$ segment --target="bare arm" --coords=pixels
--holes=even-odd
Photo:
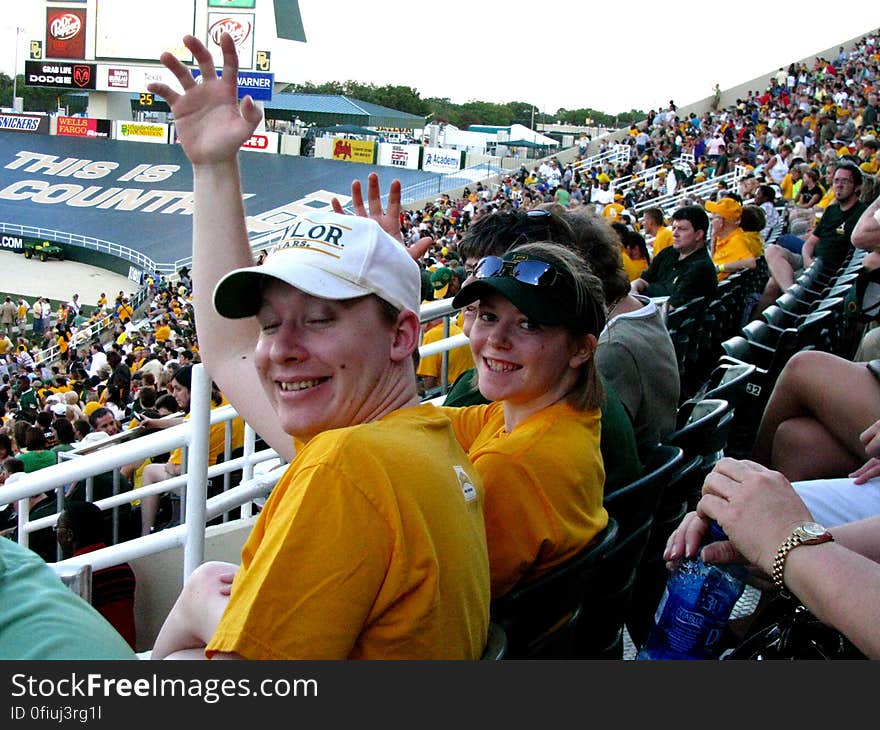
[[[880,210],[880,198],[878,198],[863,212],[853,231],[851,239],[853,246],[861,249],[872,250],[880,248],[880,222],[875,218],[875,214]]]
[[[754,269],[756,266],[756,259],[753,257],[748,257],[731,262],[724,262],[724,272],[732,272],[743,269]]]
[[[815,248],[819,241],[818,237],[811,233],[810,233],[805,240],[802,248],[802,252],[804,267],[807,268],[812,264],[814,259],[813,254]]]
[[[785,563],[784,575],[785,585],[821,620],[839,629],[865,653],[874,658],[880,657],[880,632],[876,620],[876,607],[880,598],[880,566],[874,559],[880,555],[877,537],[880,520],[879,516],[833,529],[836,542],[800,547],[791,551]],[[699,514],[720,524],[739,553],[765,573],[770,574],[778,546],[788,537],[795,526],[811,519],[810,513],[783,475],[752,462],[721,459],[706,480],[698,507]],[[730,544],[716,545],[721,560],[730,559]],[[703,556],[712,561],[712,553],[708,547]]]
[[[239,108],[236,84],[238,65],[234,44],[227,33],[221,39],[224,62],[223,77],[217,77],[210,54],[198,39],[188,35],[183,40],[200,66],[203,82],[197,85],[189,71],[170,53],[163,54],[161,60],[175,75],[185,91],[181,95],[163,84],[151,84],[149,90],[162,96],[172,108],[182,147],[193,165],[194,181],[193,252],[193,299],[202,360],[211,376],[235,408],[263,439],[285,459],[292,460],[295,451],[292,440],[278,425],[274,410],[260,384],[253,365],[253,354],[259,330],[255,319],[230,320],[219,316],[213,306],[213,291],[218,281],[232,269],[253,265],[253,257],[248,241],[238,162],[238,149],[252,135],[261,115],[250,97],[244,97]]]

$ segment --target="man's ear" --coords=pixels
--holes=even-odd
[[[392,361],[399,362],[409,358],[418,347],[420,335],[420,322],[417,314],[409,310],[405,310],[399,314],[393,327],[391,343],[391,351],[390,356]]]

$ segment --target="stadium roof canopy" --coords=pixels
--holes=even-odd
[[[298,117],[302,122],[325,127],[337,124],[352,124],[364,127],[383,127],[407,129],[414,128],[425,128],[425,118],[420,116],[363,101],[356,100],[340,95],[305,94],[299,93],[275,93],[271,101],[263,102],[266,119],[292,120]]]

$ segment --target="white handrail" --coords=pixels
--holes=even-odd
[[[265,495],[285,468],[274,469],[270,478],[264,475],[254,478],[254,466],[280,457],[271,449],[255,450],[256,433],[246,423],[243,456],[232,459],[228,452],[223,462],[210,466],[206,463],[209,426],[238,418],[237,412],[230,404],[211,409],[210,380],[200,364],[194,367],[190,418],[182,424],[81,454],[74,451],[61,454],[60,463],[25,475],[0,490],[0,506],[17,502],[19,515],[18,541],[27,546],[29,533],[57,524],[57,514],[32,520],[28,519],[28,499],[49,490],[60,494],[69,485],[178,448],[187,449],[186,470],[182,475],[97,500],[96,504],[103,510],[121,506],[145,496],[186,489],[185,518],[188,538],[181,537],[177,544],[186,544],[186,575],[202,561],[205,522],[241,505],[243,518],[251,515],[250,505],[254,496]],[[153,535],[106,548],[115,556],[132,556],[131,542],[151,552],[172,538],[163,530]],[[243,473],[240,485],[206,501],[207,481],[240,469]],[[419,347],[420,355],[425,356],[444,352],[467,344],[468,340],[462,333]],[[423,321],[455,315],[450,299],[425,304],[419,315]],[[128,546],[123,554],[115,551],[122,545]]]

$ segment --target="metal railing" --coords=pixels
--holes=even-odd
[[[720,182],[734,189],[747,171],[744,166],[737,166],[730,172],[720,176],[709,178],[686,187],[678,188],[672,193],[644,200],[634,205],[634,212],[639,213],[650,207],[659,207],[667,214],[671,213],[687,199],[706,198],[718,191]]]
[[[73,335],[69,344],[70,347],[79,347],[95,339],[99,339],[102,333],[111,328],[116,320],[115,314],[108,312],[105,316],[89,325],[73,329]],[[61,347],[56,343],[40,351],[33,356],[34,364],[36,366],[57,361],[62,356]],[[134,312],[142,305],[149,295],[148,287],[143,287],[133,294],[129,303]]]
[[[579,171],[585,169],[589,169],[595,166],[599,166],[606,162],[614,167],[625,165],[629,162],[633,149],[628,145],[616,143],[610,146],[604,151],[578,161],[572,165],[573,171]]]
[[[166,275],[174,273],[179,269],[172,268],[172,264],[157,263],[140,252],[123,245],[102,239],[94,238],[52,229],[30,226],[26,226],[5,222],[0,222],[0,232],[5,233],[36,238],[43,238],[56,242],[109,254],[128,261],[145,270],[152,272],[158,271]]]
[[[173,546],[184,546],[184,577],[204,560],[204,535],[207,522],[241,508],[241,519],[251,518],[253,500],[267,496],[288,465],[270,448],[256,450],[257,436],[249,425],[245,424],[244,446],[240,457],[232,458],[229,437],[231,421],[239,416],[231,405],[211,408],[211,381],[201,364],[193,367],[190,419],[182,424],[128,440],[120,433],[119,443],[101,442],[79,454],[75,451],[63,453],[59,464],[26,474],[0,490],[0,506],[17,502],[18,516],[18,541],[27,546],[30,533],[55,526],[58,513],[33,520],[29,520],[29,498],[48,491],[55,492],[59,511],[63,505],[63,496],[67,487],[153,456],[182,448],[184,452],[184,473],[151,485],[114,493],[95,502],[103,511],[117,509],[149,495],[181,491],[183,524],[168,528],[147,536],[131,539],[79,557],[62,560],[58,564],[72,566],[89,564],[95,570],[161,551]],[[227,435],[223,461],[215,465],[207,464],[209,429],[216,423],[226,423]],[[425,304],[419,314],[422,322],[454,315],[450,299]],[[459,334],[419,348],[421,356],[444,352],[467,343],[467,337]],[[224,490],[219,494],[208,499],[209,480],[224,480]],[[229,486],[229,475],[241,469],[241,482],[236,486]],[[271,468],[258,475],[254,468],[261,464]],[[442,394],[425,400],[442,400]]]

